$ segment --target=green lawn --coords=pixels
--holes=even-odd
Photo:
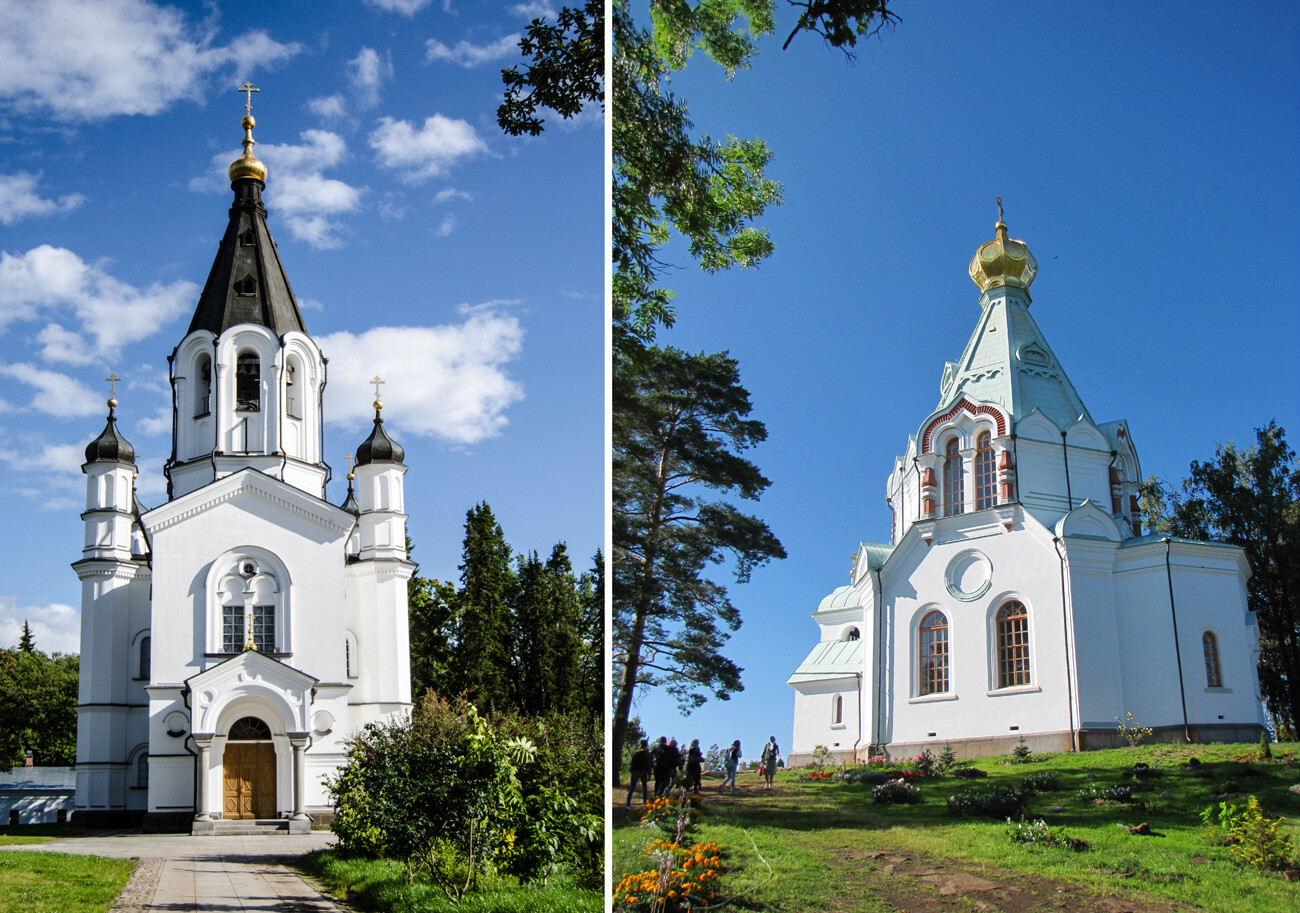
[[[307,854],[299,860],[299,867],[307,874],[318,880],[327,892],[360,909],[392,913],[602,913],[605,904],[601,892],[574,886],[554,878],[548,886],[519,886],[510,879],[484,883],[483,889],[466,895],[458,904],[451,903],[439,888],[422,879],[408,885],[405,867],[394,861],[347,858],[329,849]]]
[[[135,867],[135,860],[109,859],[97,857],[35,851],[0,852],[0,913],[102,913],[108,909],[129,878]]]
[[[765,791],[754,773],[739,778],[745,794],[733,800],[706,787],[703,817],[695,832],[696,840],[716,840],[728,854],[724,893],[748,909],[786,913],[843,908],[889,911],[896,908],[881,898],[915,884],[913,873],[922,868],[931,885],[943,876],[930,873],[935,868],[1033,886],[1050,880],[1071,896],[1118,894],[1163,910],[1172,903],[1221,913],[1300,909],[1300,883],[1288,883],[1278,874],[1243,870],[1231,862],[1227,848],[1203,827],[1198,813],[1234,782],[1241,790],[1240,807],[1249,793],[1258,797],[1266,816],[1288,818],[1283,828],[1300,852],[1300,795],[1287,789],[1300,782],[1300,764],[1295,759],[1243,762],[1235,757],[1254,753],[1255,746],[1157,746],[1050,756],[1038,763],[1010,765],[989,758],[975,763],[990,775],[979,780],[920,779],[923,801],[916,805],[880,805],[872,801],[871,786],[801,779],[798,771],[778,773],[777,790]],[[1012,844],[1005,823],[948,816],[946,797],[970,789],[1016,786],[1026,774],[1054,770],[1061,789],[1037,794],[1026,807],[1025,818],[1041,819],[1090,845],[1083,851]],[[641,854],[658,833],[639,825],[639,812],[626,813],[616,790],[614,833],[614,879],[649,867]],[[1130,785],[1136,802],[1099,804],[1074,798],[1077,791],[1092,785]],[[1136,780],[1123,776],[1139,760],[1159,770],[1159,778]],[[1152,827],[1153,836],[1135,836],[1116,826],[1144,823]],[[1275,757],[1288,749],[1300,755],[1300,745],[1274,746]],[[1192,757],[1202,762],[1199,767],[1186,766]]]
[[[58,837],[78,836],[87,832],[84,828],[63,824],[31,824],[0,827],[0,846],[11,845],[22,845],[46,843]]]

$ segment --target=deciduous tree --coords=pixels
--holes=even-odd
[[[1242,547],[1252,572],[1248,587],[1248,605],[1255,612],[1260,636],[1259,678],[1263,699],[1281,738],[1295,739],[1300,723],[1300,463],[1285,441],[1285,432],[1272,421],[1267,427],[1256,429],[1256,443],[1243,451],[1232,442],[1218,446],[1213,462],[1194,461],[1179,491],[1153,475],[1143,484],[1142,505],[1151,531],[1200,540],[1226,542]]]
[[[543,133],[545,120],[539,114],[539,109],[550,109],[566,120],[578,115],[586,104],[599,104],[604,111],[605,0],[587,0],[586,5],[562,8],[552,23],[543,17],[533,19],[519,43],[520,52],[532,62],[521,69],[519,65],[502,70],[502,81],[507,86],[504,100],[498,109],[498,124],[505,133],[516,136],[527,134],[535,136]]]
[[[674,348],[647,347],[624,361],[615,376],[613,520],[614,550],[614,655],[617,683],[613,738],[614,771],[618,772],[633,696],[640,685],[665,685],[684,709],[700,705],[708,692],[724,700],[741,687],[740,668],[720,653],[723,643],[741,622],[724,586],[705,575],[710,565],[732,561],[737,581],[746,581],[754,567],[786,553],[764,521],[740,511],[728,498],[757,499],[771,483],[742,453],[766,438],[764,424],[747,417],[751,410],[748,392],[740,385],[736,361],[725,354],[693,355]]]
[[[78,695],[79,658],[76,654],[47,655],[33,646],[30,650],[18,647],[0,651],[0,770],[23,762],[25,752],[31,749],[36,766],[60,766],[74,764],[76,752],[76,710]]]

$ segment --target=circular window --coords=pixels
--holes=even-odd
[[[955,598],[962,601],[972,601],[983,595],[990,588],[992,567],[989,558],[978,550],[967,550],[956,555],[949,564],[945,574],[948,592]]]

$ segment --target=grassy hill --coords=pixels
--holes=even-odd
[[[741,774],[739,796],[722,795],[708,780],[689,839],[717,842],[724,858],[720,892],[730,908],[764,911],[906,911],[953,910],[1026,911],[1053,910],[1144,913],[1201,910],[1223,913],[1300,910],[1300,881],[1234,864],[1225,831],[1202,823],[1201,811],[1225,801],[1244,809],[1252,794],[1268,818],[1286,817],[1277,834],[1291,838],[1292,865],[1300,866],[1300,744],[1272,746],[1272,759],[1258,759],[1255,745],[1163,745],[1036,757],[1030,764],[990,758],[967,764],[988,773],[979,779],[959,779],[951,774],[907,780],[921,791],[917,804],[881,804],[873,801],[872,784],[845,781],[846,768],[827,767],[830,777],[811,779],[809,769],[779,772],[774,790],[764,790],[757,773]],[[1013,843],[1006,820],[950,815],[948,797],[1019,787],[1030,774],[1041,784],[1022,809],[1025,822],[1043,820],[1064,846]],[[614,878],[656,867],[644,854],[662,831],[642,825],[639,798],[630,812],[624,808],[625,793],[614,793]],[[1149,836],[1126,829],[1147,824]]]

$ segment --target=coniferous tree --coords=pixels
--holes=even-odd
[[[551,676],[552,668],[551,653],[552,645],[551,630],[554,612],[544,566],[535,551],[518,558],[513,603],[515,681],[518,690],[515,695],[516,706],[527,716],[541,715],[550,709],[553,699],[554,683]]]
[[[580,657],[581,649],[579,630],[581,611],[578,584],[564,543],[556,543],[544,569],[552,608],[549,655],[550,673],[553,691],[551,710],[568,713],[581,711],[583,704]]]
[[[603,719],[606,707],[605,694],[605,672],[607,665],[605,646],[605,563],[602,550],[597,550],[592,560],[592,569],[582,575],[578,583],[580,609],[578,631],[580,650],[579,660],[581,684],[579,698],[581,707],[594,718]]]
[[[456,599],[457,622],[453,655],[457,671],[457,692],[465,692],[480,710],[487,712],[508,709],[512,706],[510,612],[508,601],[515,580],[510,563],[511,551],[489,505],[483,502],[470,509],[467,513],[460,586]]]
[[[457,618],[457,596],[454,584],[413,575],[408,584],[409,618],[412,688],[413,698],[418,703],[422,694],[429,689],[442,696],[454,696],[456,687],[452,637]]]
[[[24,622],[18,648],[22,651],[29,654],[35,652],[35,642],[28,621],[24,619]]]

